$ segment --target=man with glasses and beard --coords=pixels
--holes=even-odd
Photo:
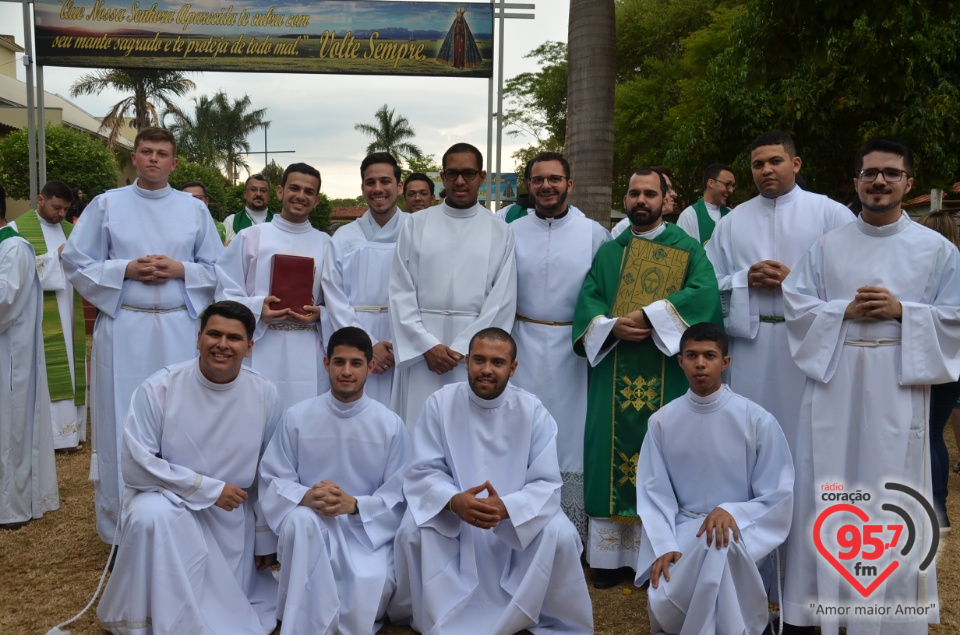
[[[531,162],[527,186],[534,204],[534,213],[515,220],[512,225],[516,239],[517,283],[517,314],[512,333],[518,344],[519,366],[512,383],[538,396],[558,423],[558,453],[563,484],[561,506],[585,540],[587,527],[583,494],[583,443],[587,396],[587,361],[575,355],[570,344],[574,311],[582,283],[600,246],[611,239],[608,230],[566,202],[574,186],[567,160],[560,153],[547,152],[537,155]]]
[[[721,322],[720,300],[715,275],[702,247],[678,227],[662,221],[663,202],[669,188],[663,176],[650,167],[633,172],[623,204],[632,228],[600,248],[580,292],[573,320],[574,351],[590,363],[584,457],[584,494],[589,524],[587,555],[596,588],[608,588],[633,577],[640,542],[639,519],[636,509],[636,465],[650,414],[686,391],[687,383],[681,368],[670,358],[678,354],[680,338],[688,323]]]
[[[457,143],[444,153],[442,178],[447,195],[443,203],[412,215],[400,230],[389,286],[389,311],[394,338],[395,377],[391,408],[403,418],[409,429],[414,429],[427,396],[445,385],[467,379],[462,363],[471,337],[482,328],[496,326],[508,331],[512,328],[516,307],[516,276],[513,231],[477,202],[479,189],[486,177],[480,151],[470,144]]]
[[[225,243],[229,243],[241,230],[254,225],[271,222],[274,215],[268,208],[270,197],[270,185],[265,175],[256,174],[249,177],[246,181],[243,195],[246,207],[235,214],[228,215],[224,220],[223,224],[226,231]]]

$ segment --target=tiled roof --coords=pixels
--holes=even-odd
[[[338,207],[332,207],[331,218],[334,221],[354,220],[362,216],[366,211],[368,207],[362,206]]]

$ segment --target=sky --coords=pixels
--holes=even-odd
[[[410,76],[231,73],[204,72],[189,75],[199,87],[180,102],[182,107],[192,113],[193,98],[223,90],[232,98],[250,95],[253,108],[267,108],[267,119],[271,122],[267,134],[267,150],[291,150],[295,152],[270,156],[281,166],[294,162],[307,162],[321,171],[323,193],[334,199],[360,195],[359,167],[370,139],[354,129],[356,123],[375,123],[374,112],[385,103],[407,118],[418,135],[414,142],[438,161],[445,149],[454,143],[465,141],[475,145],[483,151],[487,165],[495,168],[496,161],[487,157],[488,80],[473,78],[437,78]],[[536,5],[535,19],[506,19],[504,46],[504,78],[510,78],[524,71],[537,71],[537,62],[523,57],[546,40],[567,41],[569,0],[522,0]],[[71,84],[91,69],[55,67],[43,68],[45,91],[68,97]],[[19,3],[0,1],[0,31],[14,36],[18,44],[23,45],[22,7]],[[102,116],[124,96],[114,91],[69,99],[93,116]],[[502,172],[512,172],[516,164],[510,154],[531,142],[530,138],[509,136],[503,132]],[[252,151],[260,151],[249,158],[251,174],[263,168],[264,133],[258,130],[249,139]],[[18,78],[25,79],[23,67],[18,63]]]

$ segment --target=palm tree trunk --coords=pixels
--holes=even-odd
[[[565,147],[575,185],[572,200],[582,211],[605,227],[609,227],[612,192],[614,129],[614,102],[616,79],[615,0],[570,0],[568,43],[568,85],[566,142]]]

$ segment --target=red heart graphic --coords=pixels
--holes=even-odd
[[[868,596],[882,584],[891,573],[898,568],[899,562],[895,560],[883,570],[869,586],[865,587],[826,549],[821,540],[821,527],[825,520],[834,513],[845,511],[854,514],[865,523],[869,522],[869,517],[867,513],[857,507],[847,504],[837,504],[828,508],[818,516],[815,524],[813,537],[817,549],[820,553],[864,598]]]

